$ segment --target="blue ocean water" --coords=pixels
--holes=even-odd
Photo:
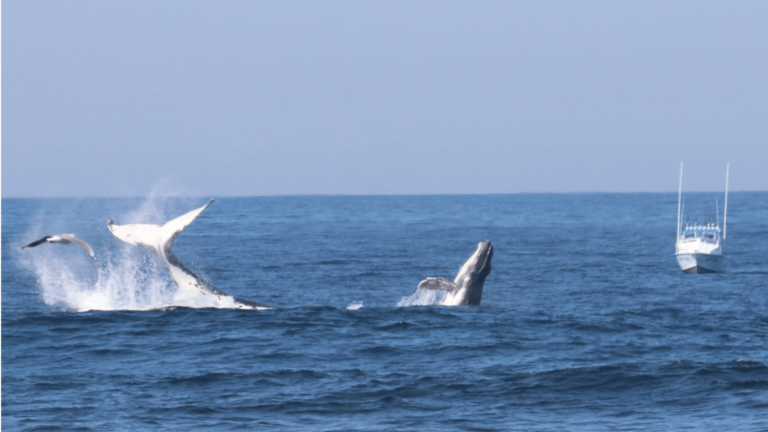
[[[155,255],[120,242],[106,229],[106,221],[160,223],[207,203],[207,198],[87,199],[2,199],[2,427],[8,430],[448,430],[765,430],[768,423],[768,193],[734,193],[729,196],[727,254],[731,257],[729,273],[700,275],[682,274],[674,259],[677,194],[545,194],[539,195],[220,198],[176,239],[173,251],[185,265],[228,294],[278,307],[268,311],[173,307],[175,287]],[[397,306],[410,303],[418,283],[426,277],[452,278],[482,240],[490,240],[496,251],[480,307]],[[98,259],[93,261],[75,246],[45,245],[32,249],[19,248],[44,234],[73,233],[92,244]],[[715,194],[687,194],[687,209],[713,202]]]

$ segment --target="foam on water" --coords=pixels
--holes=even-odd
[[[397,303],[397,307],[420,306],[441,305],[446,298],[447,292],[445,291],[437,290],[417,289],[415,293],[409,296],[404,297]]]
[[[363,303],[362,301],[358,302],[359,301],[353,301],[353,302],[349,304],[346,308],[348,310],[358,310],[363,308]]]

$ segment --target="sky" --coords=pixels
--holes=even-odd
[[[730,162],[730,190],[768,190],[768,2],[762,1],[218,1],[6,1],[2,2],[2,197],[68,197],[145,196],[159,189],[192,196],[245,196],[327,194],[462,194],[564,192],[676,192],[680,160],[685,162],[684,191],[723,191],[726,162]]]

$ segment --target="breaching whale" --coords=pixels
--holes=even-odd
[[[442,290],[448,292],[441,304],[447,306],[476,305],[480,304],[483,292],[484,283],[491,270],[491,261],[493,254],[493,248],[489,241],[479,243],[477,249],[469,259],[464,263],[454,281],[452,282],[442,278],[428,278],[421,282],[417,289],[436,290]]]
[[[61,235],[45,236],[27,245],[22,247],[22,249],[35,247],[44,243],[51,243],[66,244],[75,243],[85,251],[91,258],[95,259],[94,253],[90,245],[86,242],[76,237],[72,234],[59,234]]]
[[[199,277],[183,265],[171,251],[171,247],[176,237],[200,215],[215,199],[211,199],[205,206],[187,213],[168,222],[162,226],[151,224],[139,224],[117,225],[110,219],[107,224],[108,228],[115,237],[129,244],[143,247],[153,252],[163,261],[173,280],[179,288],[200,296],[209,295],[216,299],[217,305],[225,305],[229,299],[234,299],[234,307],[241,309],[273,309],[272,306],[232,297],[218,290],[212,285]]]

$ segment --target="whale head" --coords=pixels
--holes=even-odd
[[[473,254],[465,263],[460,270],[454,281],[458,288],[457,293],[461,298],[458,304],[471,305],[475,305],[480,304],[483,291],[484,283],[491,270],[491,262],[493,254],[493,248],[488,240],[478,244],[476,251]]]

